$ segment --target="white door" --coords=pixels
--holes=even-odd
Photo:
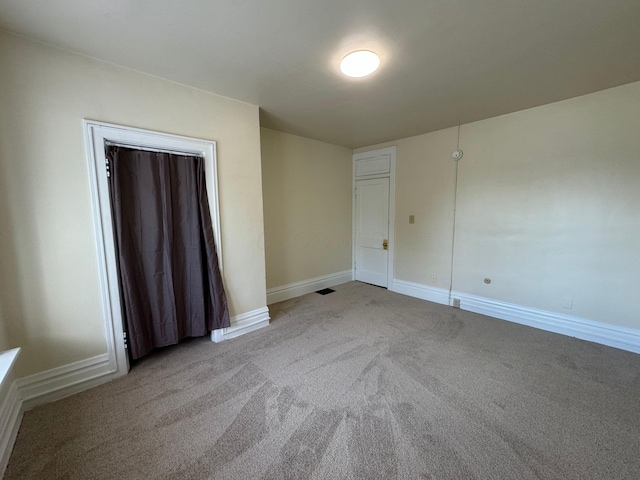
[[[389,253],[388,249],[389,231],[389,190],[390,182],[388,177],[368,180],[356,180],[355,235],[356,239],[355,250],[355,279],[364,282],[380,286],[387,287]]]

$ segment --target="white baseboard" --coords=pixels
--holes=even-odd
[[[0,478],[2,478],[7,467],[22,419],[22,402],[18,394],[17,382],[13,381],[6,390],[6,394],[0,406]]]
[[[233,338],[258,329],[268,326],[270,320],[268,307],[262,307],[262,308],[236,316],[231,319],[231,327],[215,330],[211,332],[211,340],[217,343],[227,339]]]
[[[440,304],[449,305],[449,290],[433,287],[422,284],[395,279],[394,278],[391,285],[388,289],[393,292],[418,298]]]
[[[18,395],[22,403],[22,410],[25,411],[42,404],[48,403],[91,388],[111,380],[119,376],[108,353],[100,355],[49,370],[18,379],[16,383],[18,390]],[[232,338],[268,325],[270,319],[267,306],[232,318],[230,327],[212,332],[212,340],[217,341]]]
[[[451,297],[453,305],[453,298],[460,299],[460,308],[466,310],[556,333],[565,335],[640,354],[640,330],[605,324],[581,318],[522,306],[457,292],[452,292]]]
[[[528,326],[636,353],[640,353],[640,330],[601,323],[578,317],[526,307],[459,292],[453,292],[416,283],[394,279],[389,290],[398,293],[437,303],[453,306],[453,298],[459,299],[461,309]]]
[[[109,355],[105,353],[97,356],[52,369],[32,375],[18,379],[17,384],[20,397],[23,402],[23,410],[28,410],[38,405],[54,401],[88,389],[111,380],[117,376],[112,364],[109,360]]]
[[[273,288],[267,290],[267,304],[269,305],[314,292],[321,289],[328,288],[349,282],[353,279],[353,270],[347,270],[342,272],[318,277]]]

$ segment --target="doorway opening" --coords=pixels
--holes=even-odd
[[[353,279],[385,288],[392,288],[394,275],[393,270],[395,241],[394,228],[395,206],[395,182],[396,146],[353,155]]]
[[[204,170],[204,182],[208,199],[208,211],[217,261],[221,272],[223,268],[218,202],[218,190],[216,156],[216,144],[212,141],[179,136],[86,120],[83,123],[89,168],[94,224],[105,328],[110,367],[110,372],[115,376],[127,374],[129,367],[129,356],[126,345],[125,314],[122,301],[122,286],[119,280],[118,257],[115,226],[109,184],[109,164],[105,147],[115,145],[136,151],[155,152],[162,154],[185,156],[202,159]]]

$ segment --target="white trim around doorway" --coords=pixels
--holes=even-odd
[[[390,146],[385,148],[362,152],[353,155],[352,194],[352,280],[355,280],[356,268],[356,180],[362,180],[389,177],[389,234],[387,288],[393,286],[394,276],[395,227],[395,193],[396,163],[396,146]],[[371,159],[366,168],[362,169],[358,169],[358,162],[366,159]],[[389,159],[387,170],[378,159],[386,157],[387,155]]]
[[[112,378],[126,374],[128,370],[128,355],[125,345],[123,319],[120,300],[120,288],[118,279],[107,172],[104,146],[107,141],[140,149],[170,151],[201,156],[205,159],[205,175],[213,227],[220,269],[223,269],[218,200],[218,187],[216,157],[216,145],[215,141],[180,136],[84,119],[83,127],[88,166],[99,276],[100,280],[108,363],[102,373]]]

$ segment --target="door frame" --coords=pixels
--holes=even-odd
[[[107,141],[146,150],[157,150],[203,156],[205,168],[205,179],[220,270],[223,269],[219,213],[216,145],[214,141],[168,134],[119,125],[84,119],[83,128],[88,166],[91,199],[103,312],[103,316],[109,363],[109,373],[115,377],[125,375],[129,369],[128,355],[125,344],[123,316],[121,309],[121,295],[117,267],[114,236],[105,152],[104,146]]]
[[[355,280],[356,270],[356,222],[356,180],[364,180],[380,178],[389,178],[389,236],[387,280],[387,289],[392,291],[394,275],[395,228],[395,202],[396,154],[396,146],[382,148],[353,154],[352,159],[352,270],[352,280]],[[389,166],[388,171],[383,171],[377,172],[374,168],[371,173],[364,173],[357,176],[357,165],[359,161],[382,156],[389,156]]]

